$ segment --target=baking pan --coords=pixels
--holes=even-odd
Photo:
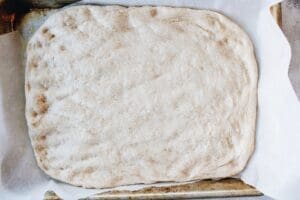
[[[240,179],[234,178],[228,178],[220,180],[204,180],[172,186],[165,186],[157,187],[153,186],[134,191],[123,190],[107,192],[96,194],[85,199],[164,199],[171,199],[204,198],[250,196],[258,196],[262,194],[253,187],[244,183]],[[45,20],[50,15],[57,9],[69,4],[77,1],[75,0],[64,0],[52,1],[48,0],[16,1],[18,0],[13,1],[4,1],[0,6],[0,34],[2,34],[16,30],[20,31],[21,34],[26,42],[37,29]],[[282,22],[281,17],[281,4],[271,7],[271,12],[278,24],[281,26]],[[55,193],[54,191],[47,191],[44,196],[44,199],[49,200],[60,199]]]

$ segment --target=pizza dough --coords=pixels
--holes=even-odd
[[[180,8],[156,7],[79,6],[64,9],[50,16],[29,41],[27,48],[26,71],[26,116],[31,140],[38,165],[45,173],[54,178],[74,185],[92,188],[100,188],[139,183],[152,183],[160,181],[187,181],[197,179],[228,177],[239,173],[245,166],[254,148],[257,96],[257,66],[251,42],[245,32],[223,15],[211,11]]]

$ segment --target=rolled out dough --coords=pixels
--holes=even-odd
[[[25,93],[26,91],[26,116],[31,140],[38,165],[45,173],[54,178],[74,185],[92,188],[100,188],[139,183],[152,183],[160,181],[186,181],[199,179],[227,177],[239,173],[245,166],[254,148],[254,144],[257,98],[257,66],[251,42],[243,30],[223,15],[210,11],[181,8],[155,7],[77,6],[64,9],[50,16],[29,41],[27,48]]]

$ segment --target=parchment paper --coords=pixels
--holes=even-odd
[[[278,2],[278,0],[262,0],[258,1],[248,0],[233,0],[229,1],[223,0],[179,0],[175,1],[167,0],[148,0],[144,1],[124,0],[100,1],[85,1],[83,2],[103,3],[127,5],[165,5],[209,9],[221,12],[235,21],[249,34],[254,44],[259,67],[258,112],[256,139],[256,149],[246,168],[240,175],[245,182],[254,186],[259,190],[267,195],[277,199],[300,199],[300,163],[299,159],[300,143],[300,105],[288,78],[288,67],[291,55],[289,45],[283,34],[272,18],[269,10],[269,6]],[[65,199],[73,199],[85,197],[104,190],[88,190],[57,182],[49,178],[37,167],[28,136],[24,113],[24,76],[22,64],[20,37],[18,32],[0,36],[0,170],[0,199],[42,199],[44,192],[48,190],[54,190],[57,194]],[[122,187],[131,190],[143,187],[142,185]]]

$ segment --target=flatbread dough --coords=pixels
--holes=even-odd
[[[243,30],[224,16],[212,11],[162,7],[77,6],[64,9],[50,16],[29,41],[27,48],[26,73],[26,116],[31,140],[38,165],[45,173],[54,178],[74,185],[95,188],[112,187],[126,184],[149,183],[160,181],[187,181],[197,179],[228,177],[239,173],[245,166],[254,148],[254,144],[257,98],[257,66],[251,42]]]

